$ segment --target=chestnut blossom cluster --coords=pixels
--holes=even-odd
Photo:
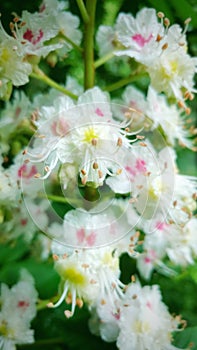
[[[81,40],[81,33],[78,28],[79,24],[79,18],[67,11],[67,3],[63,1],[51,0],[53,1],[43,1],[40,6],[38,12],[32,13],[24,10],[21,15],[16,15],[10,25],[11,35],[5,31],[1,23],[0,24],[0,63],[1,67],[0,74],[0,98],[5,100],[9,99],[12,89],[12,85],[17,87],[25,84],[29,82],[29,77],[32,72],[39,61],[47,56],[50,62],[50,53],[55,52],[54,61],[56,56],[63,58],[72,48],[71,44],[66,39],[74,40],[76,44],[79,44]]]
[[[185,26],[184,30],[177,24],[170,25],[170,21],[162,12],[156,13],[155,9],[147,8],[143,8],[137,14],[135,18],[132,14],[120,13],[117,18],[114,27],[101,25],[98,30],[97,35],[97,43],[99,47],[100,55],[108,54],[111,52],[116,56],[125,58],[125,56],[135,60],[139,65],[137,71],[149,73],[150,81],[150,85],[159,93],[163,92],[169,97],[173,97],[178,101],[182,108],[186,108],[185,100],[194,98],[192,94],[196,92],[194,78],[197,62],[196,57],[191,57],[187,51],[187,43],[186,34],[191,18],[185,19]]]
[[[194,137],[196,130],[187,116],[191,113],[188,102],[192,100],[195,92],[194,83],[197,61],[187,53],[186,33],[190,21],[186,19],[184,30],[177,24],[171,25],[163,13],[156,14],[154,9],[144,8],[135,15],[120,13],[113,27],[101,25],[96,34],[99,56],[110,55],[113,68],[121,60],[137,67],[133,75],[148,75],[150,83],[144,92],[132,84],[128,84],[117,99],[97,86],[85,90],[74,77],[68,76],[60,92],[53,88],[29,98],[23,91],[15,91],[10,101],[6,101],[0,120],[0,218],[1,230],[0,242],[16,243],[18,237],[30,245],[36,243],[39,247],[39,259],[43,261],[53,257],[54,268],[60,279],[56,296],[47,302],[47,307],[53,309],[65,303],[64,313],[67,318],[74,317],[76,308],[81,308],[86,305],[90,314],[89,325],[90,331],[107,342],[115,342],[119,350],[175,350],[172,334],[181,330],[185,325],[179,316],[172,316],[165,305],[158,285],[142,286],[136,276],[131,276],[131,283],[126,284],[122,282],[120,262],[124,254],[135,261],[139,278],[150,281],[153,271],[173,276],[177,267],[184,268],[195,263],[197,252],[196,185],[196,177],[180,174],[177,162],[176,146],[182,146],[194,151]],[[69,12],[66,1],[44,0],[35,14],[24,10],[21,15],[16,15],[10,26],[11,36],[0,25],[0,99],[8,100],[13,86],[17,87],[27,83],[30,76],[35,77],[40,59],[46,59],[52,66],[56,60],[65,58],[73,46],[80,44],[82,36],[78,17]],[[0,302],[0,350],[15,350],[15,344],[31,343],[35,340],[29,324],[36,314],[37,293],[31,276],[23,271],[19,282],[10,289],[2,283]],[[62,213],[55,209],[56,202],[61,205]],[[68,96],[67,91],[75,95],[74,99]]]

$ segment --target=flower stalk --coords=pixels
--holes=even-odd
[[[45,83],[51,87],[54,88],[59,91],[75,100],[77,100],[78,96],[74,94],[73,93],[62,86],[49,77],[37,66],[36,66],[30,76],[33,78],[37,79]]]
[[[89,21],[85,23],[84,34],[84,86],[85,90],[86,90],[93,87],[94,85],[95,76],[94,57],[94,26],[95,18],[96,4],[96,0],[87,0],[86,6],[89,17]]]

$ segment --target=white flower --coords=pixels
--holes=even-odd
[[[196,236],[197,228],[197,219],[195,218],[190,219],[183,228],[179,226],[173,225],[170,226],[170,234],[168,234],[168,246],[167,244],[166,252],[170,260],[175,264],[183,266],[187,266],[189,264],[193,264],[194,262],[194,258],[196,258],[197,254],[197,240]]]
[[[59,253],[62,249],[62,256],[54,255],[55,263],[55,267],[61,278],[61,290],[62,294],[59,300],[56,304],[49,303],[48,307],[58,307],[66,297],[67,304],[71,304],[71,311],[67,310],[66,309],[65,314],[68,318],[73,315],[75,310],[76,305],[82,306],[84,300],[90,308],[94,307],[100,299],[104,303],[106,298],[108,299],[112,307],[114,304],[114,300],[123,296],[122,288],[125,287],[119,279],[120,274],[119,265],[119,260],[117,255],[113,248],[108,247],[96,249],[84,250],[81,249],[75,250],[61,246],[61,250],[57,245],[53,245],[52,248]]]
[[[56,37],[59,31],[59,26],[56,18],[57,14],[52,11],[48,13],[43,12],[39,12],[31,13],[27,11],[23,11],[21,17],[16,19],[14,24],[12,24],[12,31],[17,42],[22,43],[22,49],[23,55],[31,55],[41,57],[47,57],[48,53],[62,47],[62,43],[59,42],[50,44],[50,39]]]
[[[194,85],[194,77],[196,70],[196,58],[190,57],[185,51],[180,48],[177,50],[169,50],[171,49],[164,50],[160,56],[152,60],[151,65],[148,66],[147,70],[150,76],[151,80],[151,85],[159,92],[164,92],[170,97],[174,95],[176,99],[184,101],[184,91],[195,92]]]
[[[96,187],[102,185],[107,174],[112,175],[118,171],[119,166],[115,157],[122,145],[129,149],[131,140],[126,138],[125,123],[120,123],[113,120],[110,105],[109,96],[96,87],[87,91],[79,97],[77,106],[75,107],[69,98],[63,96],[55,100],[53,107],[43,107],[41,111],[41,119],[37,121],[37,125],[41,127],[38,130],[38,137],[31,152],[30,159],[34,162],[41,162],[45,161],[45,170],[47,164],[47,170],[42,178],[48,177],[53,169],[58,165],[68,163],[78,166],[78,172],[80,175],[82,184],[84,185],[89,182],[93,183]],[[46,122],[46,119],[49,115],[55,116]],[[42,135],[40,140],[38,139],[40,134]]]
[[[117,339],[117,346],[119,349],[130,350],[170,350],[177,349],[171,345],[171,332],[178,330],[178,324],[179,322],[172,318],[167,309],[167,308],[161,299],[161,295],[157,285],[141,287],[139,283],[137,282],[128,286],[126,290],[125,297],[122,307],[120,309],[120,317],[119,324],[120,332]]]
[[[34,337],[33,330],[30,329],[30,323],[36,314],[36,307],[37,293],[35,289],[33,280],[31,276],[26,271],[22,271],[20,281],[9,290],[8,285],[2,284],[1,291],[1,300],[0,323],[0,345],[1,349],[5,350],[7,349],[12,350],[16,349],[15,344],[20,344],[31,343],[34,341]]]
[[[136,61],[144,63],[147,59],[151,60],[157,52],[159,48],[157,40],[158,33],[162,34],[163,30],[161,25],[158,21],[155,9],[144,8],[137,13],[136,20],[132,15],[123,13],[119,14],[117,21],[116,27],[118,40],[126,47],[123,50],[115,52],[116,55],[127,55],[136,59]]]

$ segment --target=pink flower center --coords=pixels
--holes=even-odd
[[[104,114],[100,108],[96,108],[95,112],[98,116],[103,117],[104,115]]]
[[[27,166],[28,165],[24,164],[19,168],[18,173],[18,177],[20,178],[24,178],[29,179],[33,177],[37,172],[36,166],[34,164],[29,170],[29,172]]]
[[[28,28],[24,34],[23,33],[23,38],[28,41],[32,43],[34,45],[36,45],[42,38],[44,34],[42,30],[40,28],[38,32],[39,33],[33,34],[33,32],[29,29]]]
[[[138,34],[133,35],[132,38],[140,47],[144,47],[146,43],[147,44],[153,37],[153,36],[151,33],[147,39],[140,34],[136,33]]]

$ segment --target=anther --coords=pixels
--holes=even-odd
[[[136,281],[136,279],[134,275],[132,275],[131,278],[131,282],[135,283]]]
[[[83,300],[79,298],[77,298],[76,301],[76,305],[80,308],[84,307],[83,306]]]
[[[53,308],[54,304],[51,302],[50,301],[47,305],[48,308]]]
[[[26,149],[21,153],[24,155],[26,155],[27,154],[27,150]]]
[[[135,203],[137,202],[137,198],[134,197],[129,199],[129,203],[132,203],[130,204]]]
[[[72,316],[72,312],[68,310],[65,310],[64,313],[67,318],[73,317]]]
[[[147,144],[143,142],[140,142],[139,145],[143,147],[147,147]]]
[[[191,108],[187,107],[186,109],[185,107],[185,113],[188,115],[192,114],[191,113]]]
[[[41,176],[42,175],[38,173],[34,175],[34,178],[40,178]]]
[[[87,181],[87,176],[85,176],[81,179],[82,185],[85,185]]]
[[[98,170],[98,174],[99,178],[102,178],[103,176],[103,174],[101,170]]]
[[[97,139],[93,138],[91,141],[92,145],[95,146],[97,145]]]
[[[46,172],[49,172],[50,169],[49,166],[45,166],[45,168],[44,168]]]
[[[122,139],[119,137],[117,141],[117,146],[120,146],[118,147],[122,146]]]
[[[53,255],[53,259],[54,261],[58,261],[59,259],[58,255],[54,254]]]
[[[165,43],[164,45],[163,43],[162,50],[166,50],[168,47],[168,43]]]
[[[156,40],[158,42],[159,42],[164,38],[162,36],[158,34]]]
[[[117,168],[116,174],[119,175],[122,173],[122,169],[120,167],[118,170]]]
[[[160,11],[160,12],[157,13],[158,18],[162,18],[161,19],[165,17],[164,13]]]
[[[98,168],[99,167],[97,162],[94,162],[92,166],[94,170],[97,170]]]
[[[81,169],[82,176],[83,174],[85,176],[86,175],[86,171],[83,169]]]
[[[191,22],[191,18],[189,18],[191,17],[187,18],[184,22],[185,25],[187,25]]]
[[[171,26],[170,25],[170,20],[168,18],[164,18],[164,25],[167,27]]]
[[[136,138],[140,140],[142,140],[146,137],[142,135],[141,135],[137,135]]]

